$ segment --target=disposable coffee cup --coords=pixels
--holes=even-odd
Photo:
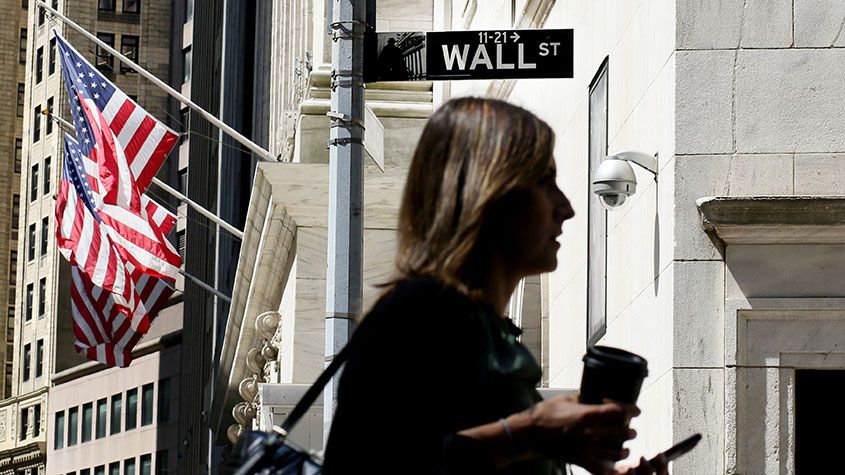
[[[588,349],[583,359],[584,365],[580,393],[580,402],[587,404],[600,404],[608,400],[620,403],[633,404],[637,401],[643,381],[648,374],[647,361],[639,355],[617,348],[602,346],[593,346]]]

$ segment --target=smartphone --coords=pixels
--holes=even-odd
[[[700,441],[702,437],[700,433],[697,433],[674,445],[670,448],[663,452],[667,462],[670,462],[691,451]],[[657,458],[650,460],[650,463],[654,463]]]

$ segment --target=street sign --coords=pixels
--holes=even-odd
[[[373,160],[383,173],[384,169],[384,126],[369,106],[365,106],[364,121],[365,126],[363,143],[365,151]]]
[[[531,30],[492,30],[470,31],[377,33],[377,41],[372,41],[365,68],[376,73],[368,75],[367,80],[384,81],[549,78],[573,78],[573,29],[535,29]]]

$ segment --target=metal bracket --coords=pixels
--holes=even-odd
[[[342,145],[354,143],[363,145],[363,139],[358,137],[348,137],[344,138],[337,138],[328,140],[326,148],[328,149],[332,146],[338,145]]]
[[[330,111],[326,114],[332,121],[331,127],[335,127],[342,126],[341,122],[348,124],[353,124],[365,130],[365,126],[363,120],[356,118],[334,111]]]
[[[329,25],[329,27],[332,31],[331,35],[333,43],[340,39],[360,38],[359,39],[364,38],[366,32],[370,27],[367,23],[356,20],[344,21],[334,22]],[[352,28],[346,26],[351,24]]]
[[[331,74],[331,90],[334,91],[338,86],[349,87],[364,86],[363,73],[359,71],[345,70],[339,70],[337,71],[333,70]]]

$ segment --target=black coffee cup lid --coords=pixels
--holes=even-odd
[[[640,356],[631,352],[617,348],[604,346],[593,346],[588,348],[583,360],[586,365],[597,367],[603,367],[607,369],[614,369],[637,374],[644,378],[648,375],[647,361]]]

